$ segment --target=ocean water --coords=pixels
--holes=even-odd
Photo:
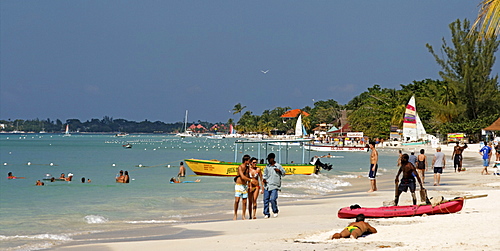
[[[234,139],[181,138],[162,135],[131,135],[121,138],[110,135],[73,135],[65,138],[60,134],[1,134],[0,139],[0,191],[0,249],[36,250],[71,241],[75,235],[87,233],[129,229],[156,224],[174,224],[217,215],[231,210],[234,197],[234,185],[232,177],[217,177],[197,176],[186,166],[188,171],[185,180],[201,179],[200,183],[169,184],[169,179],[177,175],[180,161],[187,158],[214,159],[234,162],[235,154]],[[319,175],[302,176],[285,176],[280,200],[302,200],[342,192],[343,188],[351,185],[344,179],[360,175],[366,176],[369,164],[369,152],[331,152],[335,157],[321,160],[334,164],[333,170]],[[379,173],[384,176],[384,171],[395,169],[397,154],[394,150],[379,151]],[[47,173],[56,177],[70,172],[74,174],[72,181],[44,181],[45,186],[35,186],[36,180],[42,180]],[[245,149],[237,148],[239,160],[244,153],[257,157],[258,145],[245,144]],[[302,161],[302,148],[293,146],[288,148],[288,160]],[[131,179],[130,184],[117,184],[114,179],[120,170],[128,171]],[[26,179],[7,180],[7,172]],[[328,153],[306,152],[306,160],[315,155],[322,155]],[[268,152],[278,153],[279,146],[270,146]],[[81,183],[81,177],[91,179],[91,183]],[[127,143],[134,145],[130,150],[121,146]],[[282,147],[282,161],[285,161],[284,147]],[[262,158],[266,150],[261,149]]]

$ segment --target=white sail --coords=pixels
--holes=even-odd
[[[298,117],[295,129],[295,136],[300,137],[304,135],[303,132],[302,119],[300,114],[299,117]]]
[[[415,99],[413,95],[407,104],[404,116],[403,127],[403,141],[415,141],[422,140],[426,138],[426,132],[416,110]]]
[[[62,136],[68,137],[66,136],[71,136],[71,134],[69,132],[69,124],[66,125],[65,134]]]
[[[418,117],[418,113],[416,113],[416,127],[417,139],[420,139],[427,140],[427,134],[425,128],[424,128],[419,116]]]

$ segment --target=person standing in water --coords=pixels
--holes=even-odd
[[[179,172],[177,176],[180,177],[185,177],[186,169],[184,166],[183,162],[180,162]]]

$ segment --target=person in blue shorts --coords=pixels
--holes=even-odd
[[[489,166],[489,161],[491,157],[492,153],[492,144],[491,142],[487,145],[486,145],[480,149],[479,154],[483,155],[482,156],[483,164],[484,167],[482,171],[481,170],[481,174],[485,174],[488,175],[487,167]]]
[[[377,191],[376,180],[376,175],[378,168],[378,163],[377,165],[378,159],[378,153],[376,149],[375,148],[375,144],[374,142],[370,142],[368,145],[372,152],[371,151],[370,160],[370,168],[368,177],[370,181],[370,183],[371,189],[367,191],[370,193],[376,191]]]

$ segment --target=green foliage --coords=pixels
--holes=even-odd
[[[491,71],[496,59],[494,55],[498,48],[499,42],[495,37],[487,39],[479,39],[478,33],[470,30],[470,23],[465,19],[462,23],[459,19],[449,25],[452,37],[451,41],[453,45],[449,46],[444,38],[442,39],[443,43],[440,50],[445,54],[441,57],[435,53],[433,47],[428,44],[426,45],[428,49],[442,69],[439,73],[445,83],[438,90],[440,100],[439,103],[441,111],[436,112],[436,119],[442,123],[453,122],[459,122],[465,120],[473,120],[497,114],[500,109],[500,87],[498,81],[498,75],[490,77]]]

